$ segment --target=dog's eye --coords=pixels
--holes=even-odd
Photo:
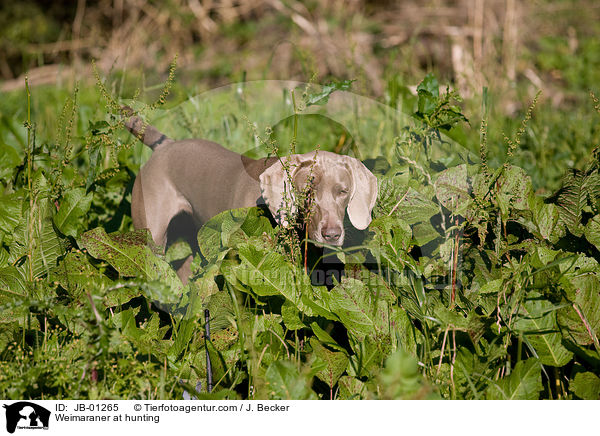
[[[344,195],[348,194],[349,190],[348,192],[348,189],[341,189],[340,192],[340,194]]]

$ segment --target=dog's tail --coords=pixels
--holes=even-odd
[[[153,150],[160,146],[171,143],[174,141],[152,126],[143,121],[140,117],[136,116],[132,108],[128,106],[121,106],[122,114],[126,121],[124,123],[125,127],[146,145],[150,147]]]

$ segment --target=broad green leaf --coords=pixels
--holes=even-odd
[[[186,313],[186,317],[202,316],[207,303],[211,296],[219,292],[219,288],[214,278],[221,273],[217,265],[209,265],[203,272],[202,276],[195,278],[189,282],[190,287],[188,292],[184,293],[184,297],[180,304],[183,306],[187,306]]]
[[[413,237],[415,244],[421,247],[430,242],[441,236],[439,232],[428,222],[424,223],[419,223],[413,226],[412,229]]]
[[[75,291],[76,288],[80,290],[87,289],[98,289],[107,288],[112,285],[112,281],[93,266],[89,262],[83,253],[77,252],[69,252],[59,263],[58,265],[51,270],[49,279],[58,283],[67,291]]]
[[[440,212],[439,207],[432,201],[423,194],[411,187],[410,186],[402,197],[398,198],[397,206],[394,212],[394,216],[400,217],[405,222],[410,225],[422,222],[428,223],[432,217]]]
[[[539,361],[533,357],[529,359],[517,362],[510,375],[499,380],[488,387],[487,394],[487,399],[506,400],[532,400],[539,399],[539,392],[543,389],[541,377],[541,366]]]
[[[317,372],[316,376],[331,388],[335,385],[348,366],[348,358],[345,353],[336,351],[331,351],[326,348],[315,338],[311,338],[310,343],[316,356],[323,361],[326,365],[325,369]]]
[[[549,263],[553,261],[558,253],[558,251],[552,250],[546,247],[542,246],[538,246],[536,252],[537,255],[541,263],[545,266],[549,264]]]
[[[107,234],[103,228],[96,228],[85,233],[80,237],[79,244],[87,250],[89,254],[95,258],[104,260],[114,267],[121,276],[128,277],[142,277],[150,280],[161,281],[170,288],[173,297],[178,295],[183,286],[174,271],[167,262],[156,256],[153,250],[157,249],[148,230],[138,230],[124,234],[117,233]]]
[[[90,188],[94,182],[96,178],[98,167],[98,163],[100,159],[103,146],[103,144],[101,140],[95,137],[93,141],[87,148],[89,159],[89,164],[87,176],[86,181],[86,191]]]
[[[287,329],[292,330],[297,330],[307,327],[300,318],[300,313],[297,307],[290,301],[286,300],[281,308],[281,314],[285,325]]]
[[[310,325],[311,328],[316,337],[324,344],[331,348],[336,349],[334,350],[345,352],[344,348],[339,345],[332,337],[315,322],[312,322]]]
[[[362,381],[355,377],[345,375],[340,378],[338,382],[339,390],[339,399],[344,400],[355,400],[366,399],[368,394],[368,390],[366,386]]]
[[[93,197],[93,193],[86,194],[85,189],[81,188],[75,188],[68,191],[60,202],[60,207],[54,218],[54,223],[58,229],[65,235],[77,237],[84,227],[83,217],[88,213]]]
[[[352,370],[352,375],[370,379],[382,368],[386,359],[392,350],[391,335],[379,335],[375,337],[371,336],[366,336],[363,338],[349,338],[350,343],[353,353],[350,357]]]
[[[65,253],[60,239],[53,228],[52,216],[54,207],[50,200],[49,186],[42,172],[38,171],[34,176],[33,184],[35,188],[36,195],[32,203],[28,202],[22,202],[22,218],[12,233],[13,239],[9,248],[10,255],[8,260],[12,264],[18,264],[25,277],[30,280],[42,277],[50,271],[57,263],[58,258]]]
[[[265,374],[266,380],[266,386],[268,390],[268,398],[274,400],[293,400],[316,399],[316,394],[310,388],[310,381],[307,376],[299,373],[296,365],[292,362],[279,360],[272,363],[267,369]]]
[[[589,372],[585,372],[583,373],[577,373],[569,385],[569,389],[579,398],[589,400],[600,400],[600,378],[596,374]]]
[[[359,338],[369,335],[374,336],[380,335],[381,336],[388,334],[390,330],[388,303],[383,298],[379,297],[362,282],[354,279],[344,277],[340,283],[331,291],[330,308],[333,313],[337,315],[344,324],[348,330]]]
[[[491,280],[487,282],[480,288],[479,293],[482,294],[496,294],[502,290],[503,282],[504,284],[504,279],[499,279]]]
[[[568,284],[571,288],[567,288],[567,296],[569,300],[569,306],[558,309],[557,319],[562,331],[564,338],[571,340],[580,345],[591,345],[597,339],[600,332],[600,282],[596,276],[587,274],[576,277],[570,278]]]
[[[174,340],[168,351],[169,360],[177,360],[183,351],[187,348],[194,333],[198,328],[197,320],[190,318],[182,319],[174,330]]]
[[[467,332],[475,345],[485,332],[487,327],[491,322],[489,318],[480,316],[473,310],[469,311],[466,317],[459,313],[449,309],[445,305],[439,304],[434,307],[434,315],[441,323],[440,327],[445,330],[446,328],[450,327],[456,330]]]
[[[211,329],[223,329],[231,327],[235,318],[235,314],[236,312],[231,297],[228,292],[217,292],[208,297],[206,307],[209,311],[211,322],[210,321]],[[242,316],[243,320],[248,319],[248,312],[242,311]]]
[[[422,115],[431,115],[437,107],[439,94],[439,84],[436,77],[433,74],[429,73],[417,87],[418,99],[418,113]]]
[[[391,322],[392,334],[396,334],[400,338],[400,343],[403,348],[414,356],[417,356],[417,333],[418,329],[416,329],[406,311],[402,308],[397,306],[392,306]]]
[[[193,254],[192,250],[187,242],[181,240],[174,243],[169,246],[165,255],[165,261],[170,262],[180,261],[185,259]]]
[[[238,252],[242,263],[234,269],[235,274],[238,280],[249,287],[259,296],[282,295],[294,302],[299,300],[300,294],[296,288],[295,275],[291,265],[286,260],[283,255],[271,250],[266,250],[249,243],[245,243],[238,246]]]
[[[291,264],[280,254],[275,251],[262,247],[258,247],[251,243],[240,243],[237,248],[241,263],[236,265],[225,268],[224,275],[235,287],[236,282],[240,282],[259,296],[264,297],[275,295],[283,296],[296,306],[298,310],[308,316],[319,315],[329,319],[335,319],[328,309],[329,295],[320,288],[311,286],[309,277],[299,268]]]
[[[589,220],[585,228],[585,232],[584,233],[587,240],[592,244],[600,251],[600,215],[596,215],[591,219]]]
[[[30,312],[28,305],[23,303],[28,295],[28,285],[21,270],[13,266],[7,266],[0,269],[0,324],[4,330],[6,323],[15,322],[20,323],[29,316]]]
[[[558,367],[566,365],[573,358],[573,353],[567,350],[562,343],[562,336],[558,328],[556,320],[556,312],[552,303],[547,300],[542,299],[541,296],[537,298],[528,300],[521,306],[518,318],[514,324],[514,329],[518,332],[524,335],[529,344],[533,346],[542,364]]]
[[[18,225],[21,218],[21,203],[22,201],[19,194],[16,193],[7,195],[0,197],[0,231],[11,233]]]
[[[585,207],[589,204],[589,200],[596,201],[600,187],[600,178],[597,170],[589,174],[572,168],[563,178],[562,187],[549,199],[558,206],[559,220],[566,225],[570,232],[576,236],[581,236],[584,231],[581,225],[582,214]]]
[[[408,254],[412,241],[412,232],[409,225],[398,217],[384,216],[373,220],[369,228],[374,234],[373,238],[367,244],[368,248],[374,257],[384,265],[399,273],[408,268],[414,269],[414,261]]]
[[[503,359],[506,353],[503,349],[503,355],[497,356],[493,350],[486,349],[485,344],[485,338],[477,344],[477,349],[472,351],[467,347],[458,347],[456,354],[448,350],[444,350],[444,356],[441,356],[443,362],[436,371],[436,377],[447,390],[446,395],[450,396],[453,389],[457,398],[468,399],[481,399],[482,395],[481,392],[495,376],[495,367],[498,363],[494,361],[499,357]],[[451,366],[451,359],[454,359],[454,364]],[[476,384],[479,388],[473,388]],[[451,338],[449,335],[447,339]]]
[[[306,103],[306,107],[313,105],[323,105],[327,103],[331,94],[337,90],[346,91],[350,89],[351,85],[354,80],[345,80],[343,81],[333,81],[327,84],[322,86],[320,92],[307,96]]]
[[[230,210],[223,212],[212,218],[201,228],[198,234],[198,242],[201,253],[209,262],[215,262],[219,256],[223,257],[225,252],[230,248],[247,241],[252,236],[263,238],[263,233],[265,238],[270,239],[274,234],[274,230],[270,223],[269,219],[265,217],[262,209],[256,207],[254,208],[243,208]]]
[[[281,337],[285,334],[281,325],[282,315],[267,313],[254,318],[253,330],[257,332],[262,332],[273,331]]]
[[[3,156],[0,160],[0,180],[8,180],[12,175],[16,169],[19,165],[21,161],[18,154],[14,148],[6,144],[0,143],[0,156]]]
[[[508,216],[510,209],[523,210],[529,209],[528,199],[532,191],[532,184],[531,179],[522,168],[510,165],[503,172],[498,180],[500,188],[497,196],[498,202],[504,216]]]
[[[555,226],[558,219],[558,212],[554,204],[546,204],[542,202],[540,204],[535,206],[532,210],[535,223],[541,236],[547,240],[551,240]]]
[[[27,284],[21,270],[13,266],[7,266],[0,269],[0,297],[5,298],[23,297],[27,296]]]
[[[446,169],[439,174],[435,183],[436,195],[439,202],[450,211],[464,215],[464,212],[470,199],[470,189],[469,182],[467,178],[467,168],[466,163],[458,166]]]

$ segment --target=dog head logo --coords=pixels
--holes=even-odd
[[[50,416],[51,412],[43,407],[31,402],[21,401],[23,402],[17,402],[10,405],[4,405],[6,417],[6,428],[9,433],[14,433],[17,427],[21,429],[48,429]]]

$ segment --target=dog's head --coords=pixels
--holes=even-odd
[[[319,151],[285,157],[268,168],[260,176],[260,185],[263,197],[273,215],[280,225],[288,226],[287,212],[294,214],[298,212],[294,193],[311,191],[310,212],[307,224],[309,238],[319,242],[340,246],[344,243],[344,217],[346,209],[352,226],[360,230],[365,229],[371,221],[371,213],[377,197],[377,179],[358,159],[325,151]]]

